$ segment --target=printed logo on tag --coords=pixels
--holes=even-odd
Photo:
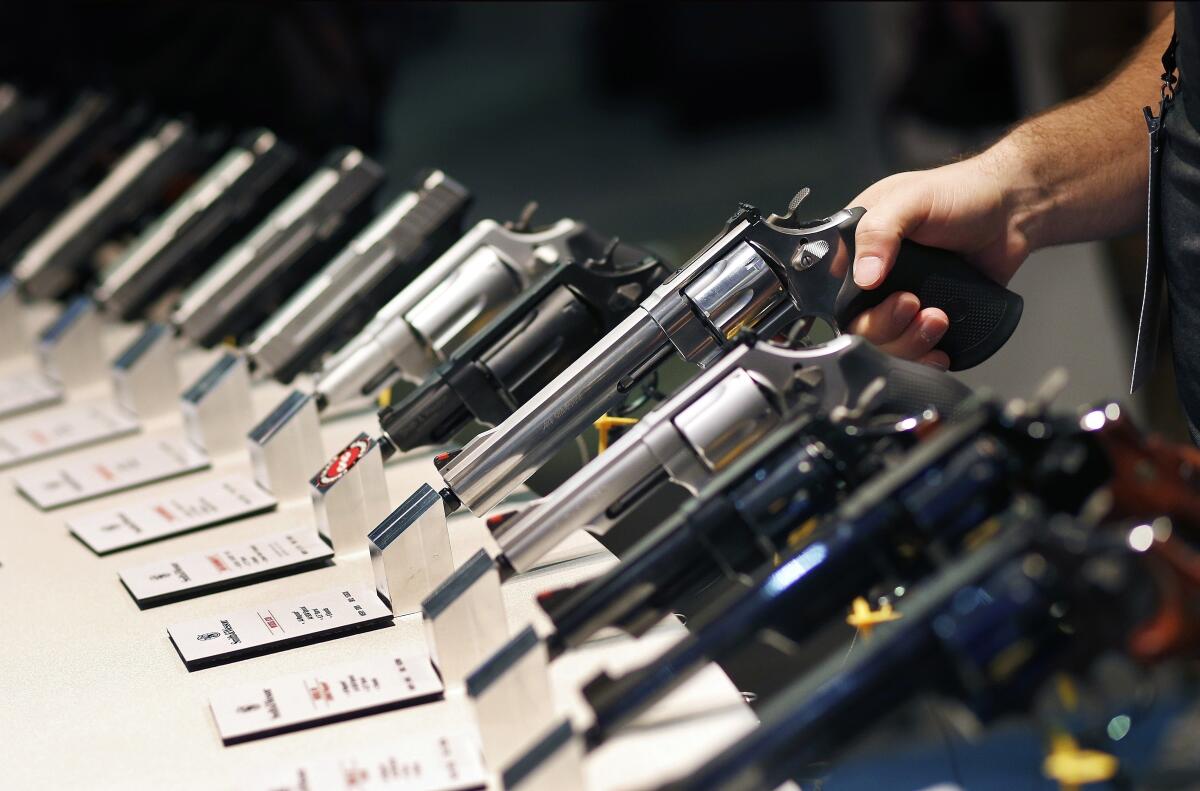
[[[372,440],[364,432],[333,458],[317,477],[317,484],[322,487],[328,487],[345,475],[372,446]]]

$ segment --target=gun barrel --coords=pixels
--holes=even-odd
[[[88,256],[122,223],[133,221],[161,195],[168,180],[178,173],[195,149],[195,133],[187,123],[173,119],[164,123],[122,156],[105,178],[86,195],[61,215],[25,249],[12,270],[28,294],[36,298],[52,298],[60,295],[76,282]]]
[[[259,329],[247,352],[264,373],[288,382],[338,336],[345,337],[357,331],[391,295],[412,280],[431,259],[445,250],[453,236],[459,233],[459,223],[471,199],[466,189],[443,173],[434,170],[412,191],[405,192],[373,221]]]
[[[267,196],[282,185],[297,159],[295,150],[281,141],[269,130],[262,129],[248,133],[204,174],[160,218],[150,225],[103,274],[94,296],[106,311],[128,321],[168,288],[185,286],[231,244],[248,231],[252,223],[267,212]]]
[[[656,364],[672,350],[668,336],[644,308],[639,307],[601,340],[498,426],[475,437],[439,471],[453,494],[474,513],[483,513],[495,506],[538,469],[564,444],[579,434],[606,411],[615,407],[645,367]]]

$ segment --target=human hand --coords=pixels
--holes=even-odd
[[[999,168],[982,156],[927,171],[898,173],[872,185],[849,204],[867,209],[855,232],[854,279],[859,288],[873,289],[883,282],[895,262],[902,239],[961,253],[987,276],[1006,285],[1032,249],[1029,240],[1020,229]],[[945,368],[950,364],[946,354],[934,348],[949,328],[949,318],[938,308],[922,308],[915,294],[902,292],[891,295],[877,306],[860,314],[850,325],[850,331],[862,335],[891,354]]]

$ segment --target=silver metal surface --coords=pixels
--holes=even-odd
[[[440,472],[447,485],[472,512],[480,515],[491,509],[555,454],[557,449],[583,431],[602,413],[616,405],[623,396],[619,386],[636,369],[666,346],[668,339],[662,329],[643,308],[638,308],[599,342],[499,425],[474,437]]]
[[[433,171],[415,191],[405,192],[359,234],[319,273],[315,276],[260,328],[248,350],[251,357],[268,376],[288,363],[316,337],[327,331],[364,292],[375,287],[397,267],[406,264],[450,216],[458,213],[469,199],[466,189],[440,171]]]
[[[401,615],[420,611],[422,602],[436,586],[453,573],[453,561],[443,501],[439,494],[425,484],[369,533],[368,542],[377,592],[391,607],[394,614]]]
[[[711,363],[730,342],[725,332],[750,320],[767,320],[770,305],[778,312],[788,310],[779,280],[761,259],[745,253],[739,240],[749,225],[743,220],[653,291],[633,313],[577,361],[495,428],[477,435],[440,471],[447,485],[472,512],[481,514],[492,508],[604,412],[620,403],[620,387],[670,346],[688,360],[703,366]],[[718,327],[701,312],[689,294],[723,323]],[[723,286],[745,296],[722,302],[720,295]],[[734,248],[737,255],[725,255]]]
[[[38,356],[45,374],[67,388],[81,387],[102,380],[108,374],[102,342],[102,324],[95,305],[89,298],[81,296],[69,304],[51,324],[40,333],[37,348]]]
[[[422,603],[423,618],[432,659],[448,689],[462,685],[470,673],[508,640],[507,619],[501,595],[499,573],[494,563],[484,550],[480,550],[440,585]]]
[[[367,534],[388,516],[390,509],[389,496],[384,475],[382,456],[378,446],[365,432],[359,436],[318,470],[310,481],[310,493],[319,533],[332,546],[340,558],[366,552],[368,548]]]
[[[950,400],[965,397],[968,391],[945,374],[893,359],[857,336],[841,336],[819,347],[791,349],[762,342],[738,347],[644,417],[606,451],[583,466],[549,494],[504,521],[493,533],[505,558],[517,572],[526,571],[575,530],[585,529],[602,534],[624,514],[615,507],[632,501],[667,478],[695,494],[719,472],[784,421],[803,410],[826,415],[837,408],[855,408],[865,396],[875,394],[881,406],[901,404],[912,388],[912,414],[937,404],[924,403],[925,392],[911,386],[924,380],[939,384]],[[889,386],[899,394],[888,399]]]
[[[756,319],[786,297],[782,284],[774,272],[748,244],[738,243],[684,289],[683,294],[716,331],[730,340],[744,327],[753,324]]]
[[[176,356],[179,351],[177,341],[169,327],[162,324],[149,324],[140,336],[131,343],[114,362],[112,373],[116,400],[124,407],[139,418],[146,419],[171,413],[177,406],[179,399],[179,377],[176,365]]]
[[[317,408],[311,395],[293,389],[270,414],[249,431],[246,440],[256,482],[281,502],[310,497],[309,481],[313,470],[318,469],[327,458],[322,441]]]
[[[253,424],[250,376],[245,358],[240,352],[230,351],[225,353],[185,390],[181,398],[181,407],[188,438],[212,457],[243,450],[246,433]]]
[[[466,680],[467,695],[473,704],[486,766],[505,767],[531,745],[533,738],[552,725],[556,711],[549,676],[549,660],[545,645],[531,627],[527,627],[475,670]],[[518,729],[513,727],[513,722],[522,724]]]
[[[99,184],[62,214],[26,248],[13,266],[13,273],[28,293],[35,298],[55,297],[75,277],[73,271],[120,223],[134,220],[164,187],[167,180],[178,171],[182,160],[192,153],[195,143],[195,135],[189,124],[174,119],[164,123],[125,154]]]
[[[435,362],[445,359],[446,354],[484,326],[504,306],[520,294],[530,280],[508,265],[493,248],[485,248],[476,251],[452,274],[406,315],[407,322],[424,342]],[[427,370],[410,373],[421,381],[427,374]]]
[[[751,374],[743,368],[731,371],[709,391],[679,413],[673,420],[674,426],[701,463],[710,470],[717,471],[727,466],[749,447],[766,436],[779,422],[779,413]],[[786,395],[780,394],[779,401],[786,402]]]
[[[532,282],[570,254],[570,242],[589,232],[584,224],[564,218],[548,228],[533,232],[514,231],[492,220],[482,220],[377,313],[368,326],[327,360],[317,380],[317,390],[332,404],[383,386],[392,373],[419,383],[435,365]],[[470,276],[456,277],[460,269],[469,269]]]
[[[293,262],[296,253],[316,240],[326,239],[340,226],[346,215],[381,179],[380,167],[355,148],[340,153],[320,168],[282,203],[244,240],[228,252],[188,289],[170,319],[183,333],[193,338],[203,337],[252,297],[263,284]]]
[[[648,414],[602,454],[590,461],[550,493],[502,523],[494,535],[505,557],[517,572],[526,571],[574,530],[585,528],[603,534],[618,518],[609,510],[623,498],[632,497],[662,474],[694,491],[715,471],[706,456],[719,454],[725,462],[777,424],[788,403],[793,370],[788,366],[768,366],[771,356],[755,353],[755,347],[740,347]],[[761,367],[767,370],[761,384],[747,372]]]
[[[247,213],[261,196],[262,184],[271,184],[295,160],[292,150],[279,142],[270,130],[259,130],[242,146],[234,146],[199,179],[158,219],[149,226],[102,274],[93,296],[105,309],[119,315],[137,303],[179,264],[179,256],[195,252],[190,246],[177,250],[171,246],[185,235],[206,240],[216,235],[224,224]]]

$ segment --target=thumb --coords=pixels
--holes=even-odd
[[[883,281],[895,263],[902,240],[915,229],[918,221],[903,204],[883,203],[868,209],[858,223],[855,234],[855,254],[853,266],[853,277],[856,284],[862,289],[873,289]]]

